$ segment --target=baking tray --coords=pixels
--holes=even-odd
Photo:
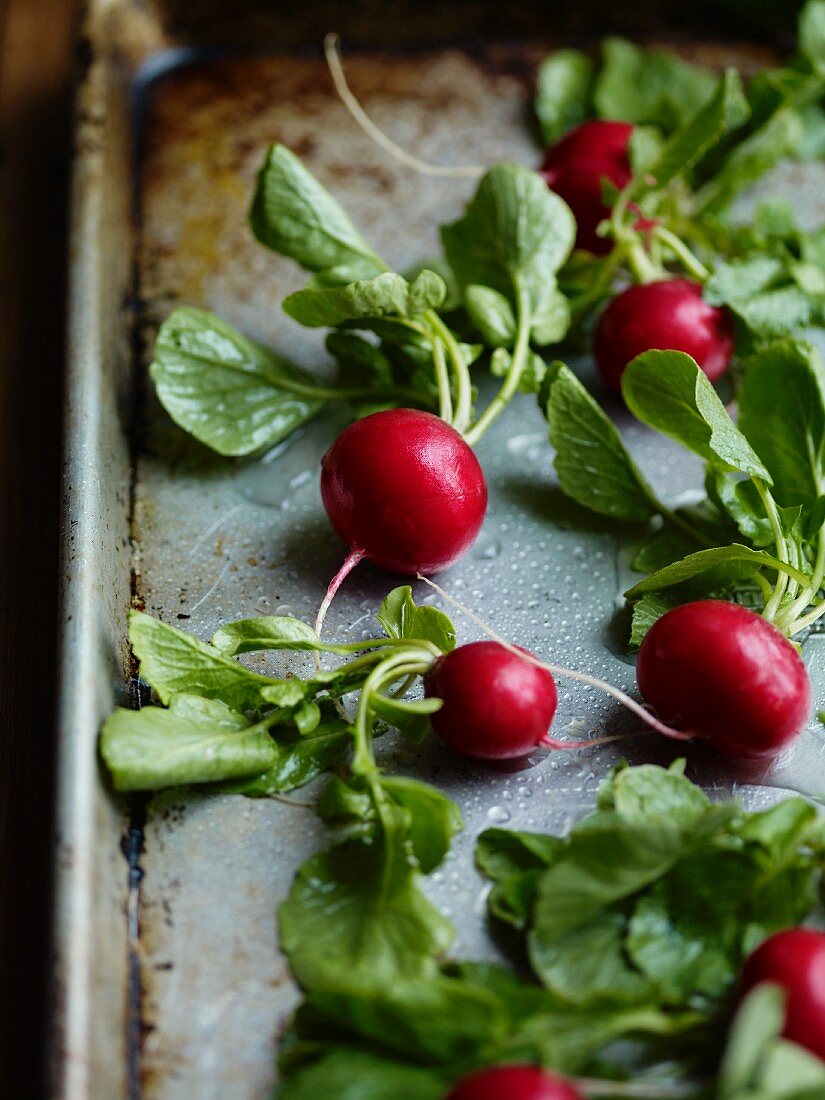
[[[466,181],[423,178],[388,159],[353,125],[333,94],[317,49],[323,31],[333,28],[337,7],[304,5],[299,13],[261,4],[214,5],[154,7],[135,0],[95,0],[86,11],[80,56],[72,233],[72,279],[64,476],[63,597],[54,1021],[51,1051],[53,1094],[67,1100],[261,1098],[271,1091],[278,1034],[298,996],[276,944],[275,912],[298,865],[324,841],[304,791],[290,803],[172,792],[128,801],[111,795],[97,759],[98,725],[115,704],[140,698],[124,635],[130,603],[206,638],[226,619],[278,612],[309,619],[343,553],[322,514],[317,479],[319,457],[343,419],[334,409],[263,460],[234,464],[208,453],[170,423],[146,385],[145,368],[155,327],[177,302],[203,306],[321,374],[328,368],[320,337],[288,321],[278,303],[304,282],[301,271],[253,242],[245,218],[255,172],[270,141],[285,141],[338,197],[378,249],[399,270],[437,250],[436,225],[458,214],[469,193]],[[500,632],[543,655],[634,688],[620,598],[629,576],[628,555],[614,529],[570,505],[556,488],[543,418],[534,401],[522,396],[478,447],[490,486],[490,511],[478,544],[442,581]],[[527,120],[530,76],[546,49],[585,31],[579,4],[567,24],[528,4],[512,25],[493,4],[442,5],[436,47],[428,5],[392,14],[367,3],[352,7],[352,40],[382,51],[355,49],[346,60],[352,84],[378,124],[425,159],[445,164],[537,161]],[[379,748],[387,767],[433,780],[460,801],[467,827],[428,888],[457,926],[456,955],[489,956],[482,881],[472,868],[473,837],[489,823],[562,831],[592,804],[594,788],[617,755],[609,749],[538,757],[527,771],[491,772],[463,763],[434,744],[411,750],[386,737]],[[766,773],[733,769],[696,754],[692,773],[710,790],[738,789],[751,806],[765,805],[786,788],[825,789],[823,740],[813,727],[789,759]],[[686,499],[699,483],[699,469],[613,406],[611,410],[642,467],[670,502]],[[378,602],[396,580],[362,566],[345,585],[328,618],[328,632],[349,641],[372,633]],[[613,704],[583,687],[562,685],[556,729],[583,733],[621,725]],[[814,222],[824,218],[821,170],[786,168],[771,182]],[[714,63],[759,64],[764,50],[720,43],[689,48],[690,55]],[[825,642],[813,637],[805,650],[819,701],[825,701]],[[644,738],[630,749],[631,760],[668,760],[671,749]],[[462,640],[478,636],[473,625],[458,619]],[[585,361],[576,365],[605,401]],[[267,667],[285,670],[287,658],[274,656]],[[485,38],[467,45],[468,26]],[[530,43],[504,41],[516,32]]]

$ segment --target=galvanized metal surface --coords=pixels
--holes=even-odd
[[[123,687],[124,613],[129,601],[206,639],[221,622],[255,613],[311,615],[343,552],[325,521],[317,485],[318,461],[343,415],[333,410],[263,461],[233,464],[212,455],[176,430],[142,383],[141,364],[130,362],[123,302],[132,247],[129,237],[125,95],[137,64],[165,43],[153,21],[124,2],[94,6],[96,55],[85,89],[87,118],[76,193],[73,349],[68,411],[66,596],[59,929],[62,1044],[58,1059],[61,1095],[67,1098],[141,1096],[155,1100],[265,1097],[272,1087],[277,1034],[298,996],[276,945],[275,911],[297,866],[324,841],[312,809],[283,802],[169,793],[146,805],[138,870],[128,897],[129,868],[118,848],[126,823],[122,803],[105,792],[94,755],[97,725]],[[355,128],[332,94],[321,62],[313,58],[243,56],[174,67],[148,87],[138,181],[137,300],[140,306],[137,347],[148,347],[157,324],[178,301],[203,306],[321,374],[328,369],[321,336],[301,329],[282,314],[278,303],[304,280],[294,266],[256,246],[244,222],[254,174],[269,141],[285,141],[340,199],[388,263],[401,269],[437,250],[437,224],[458,213],[470,192],[466,182],[424,179],[389,161]],[[628,557],[613,529],[570,505],[556,489],[543,418],[533,400],[522,395],[479,447],[491,493],[489,517],[475,549],[440,580],[500,632],[546,657],[633,688],[620,596],[628,576]],[[526,122],[526,78],[541,50],[511,47],[472,57],[454,49],[410,57],[351,57],[352,85],[373,116],[399,143],[438,163],[536,162]],[[491,823],[561,831],[591,806],[596,784],[617,755],[609,749],[538,756],[527,770],[509,774],[472,767],[433,744],[413,752],[385,737],[379,747],[387,767],[430,779],[458,798],[467,826],[444,867],[432,877],[432,895],[457,924],[456,954],[478,956],[494,952],[484,930],[484,886],[471,865],[474,837]],[[698,754],[691,766],[708,789],[739,789],[753,806],[772,800],[782,787],[825,788],[822,736],[812,728],[787,762],[766,773],[740,771]],[[641,465],[672,502],[699,485],[699,468],[610,405]],[[361,566],[347,583],[328,617],[328,632],[348,641],[374,632],[374,610],[395,579]],[[622,726],[614,705],[594,691],[562,684],[557,734]],[[781,183],[821,221],[821,184],[794,168]],[[126,444],[133,368],[138,371],[140,413],[132,472]],[[825,642],[815,638],[805,647],[820,702],[825,701]],[[672,758],[670,748],[643,737],[629,751],[635,761]],[[266,661],[273,669],[300,668],[295,656]],[[462,640],[479,636],[476,628],[456,616]],[[140,989],[129,981],[130,952],[140,971]]]

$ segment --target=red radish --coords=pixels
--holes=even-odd
[[[420,572],[439,572],[460,557],[473,544],[485,516],[488,492],[482,469],[471,448],[453,428],[433,414],[408,408],[378,412],[352,423],[340,434],[322,460],[321,493],[331,523],[343,540],[368,560],[387,570],[412,576]]]
[[[540,170],[549,187],[563,198],[574,214],[577,225],[576,247],[601,255],[609,253],[614,241],[596,234],[599,223],[609,216],[610,210],[603,200],[602,184],[605,179],[621,190],[630,180],[632,174],[627,146],[634,127],[629,123],[607,120],[590,120],[576,127],[547,150]]]
[[[786,992],[786,1019],[783,1033],[786,1038],[804,1047],[825,1060],[825,934],[808,928],[799,927],[774,934],[761,944],[746,961],[740,982],[745,993],[760,982],[769,982],[779,984]]]
[[[793,645],[760,615],[739,605],[723,601],[705,600],[679,606],[667,612],[650,628],[640,648],[636,669],[638,687],[643,697],[666,723],[707,742],[713,749],[737,759],[770,759],[792,743],[810,716],[812,701],[811,684],[804,664]]]
[[[531,1066],[500,1066],[476,1072],[462,1079],[448,1094],[446,1100],[583,1100],[581,1093],[566,1079]]]
[[[443,707],[432,715],[432,725],[438,736],[453,748],[468,756],[485,760],[515,759],[523,757],[545,741],[557,707],[557,693],[553,678],[549,672],[496,641],[481,641],[461,646],[437,659],[425,678],[425,695],[443,699]]]
[[[322,459],[321,490],[323,502],[333,527],[351,549],[340,572],[332,580],[315,622],[319,634],[328,606],[346,575],[363,558],[389,571],[414,576],[421,572],[439,572],[460,557],[474,543],[482,524],[487,506],[487,489],[483,471],[472,449],[455,429],[434,414],[410,409],[397,409],[378,412],[352,423],[340,434]]]
[[[701,285],[686,278],[670,278],[661,281],[631,286],[616,296],[601,314],[595,332],[594,351],[597,364],[605,383],[619,393],[622,375],[628,363],[638,355],[652,349],[681,351],[691,355],[712,382],[718,380],[728,368],[734,351],[735,335],[733,319],[726,309],[713,306],[703,300]]]

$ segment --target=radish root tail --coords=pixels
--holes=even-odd
[[[343,68],[340,51],[340,36],[334,32],[329,32],[324,39],[324,55],[337,94],[356,124],[382,149],[404,165],[422,174],[441,177],[478,178],[484,173],[485,169],[479,166],[442,166],[430,164],[409,153],[387,136],[369,117],[349,87]]]
[[[483,619],[431,579],[419,573],[417,578],[432,588],[473,622],[489,637],[524,659],[549,672],[553,675],[584,683],[600,690],[614,698],[655,731],[671,739],[682,741],[693,741],[692,735],[673,728],[660,721],[641,704],[625,693],[607,682],[590,675],[550,664],[539,659],[532,654],[524,652],[501,637],[486,624]],[[558,742],[566,748],[577,747],[575,742]],[[593,745],[595,741],[588,741],[586,745]]]
[[[365,551],[354,547],[346,557],[341,567],[330,582],[326,593],[317,614],[314,626],[316,635],[320,638],[321,636],[327,612],[342,583],[353,569],[365,558]]]

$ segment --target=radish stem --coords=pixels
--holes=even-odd
[[[483,174],[485,168],[478,166],[445,166],[433,165],[419,159],[405,150],[391,139],[370,119],[348,85],[341,61],[340,50],[340,36],[333,31],[324,36],[324,54],[336,92],[347,110],[358,126],[380,147],[401,163],[420,173],[433,176],[475,178]]]

